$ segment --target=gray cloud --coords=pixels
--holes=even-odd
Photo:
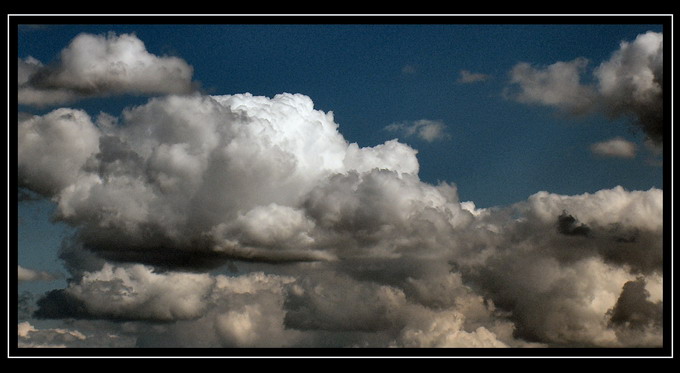
[[[593,72],[594,84],[582,84],[581,77],[585,74],[588,61],[584,58],[580,57],[568,62],[558,62],[545,67],[536,67],[524,62],[517,64],[510,72],[510,88],[507,93],[509,97],[520,102],[553,106],[574,113],[603,112],[612,117],[628,117],[643,130],[647,137],[659,145],[663,143],[663,33],[648,32],[640,35],[632,42],[622,42],[619,49],[613,53],[610,59],[601,63]]]
[[[610,317],[610,323],[617,326],[625,325],[635,329],[643,329],[649,326],[661,327],[663,321],[662,317],[663,305],[660,301],[656,303],[649,301],[650,293],[645,289],[646,283],[644,278],[639,278],[634,281],[625,282],[621,294],[614,307],[607,313]]]
[[[41,106],[67,103],[86,97],[128,93],[133,94],[156,94],[189,93],[195,89],[191,80],[193,69],[184,61],[175,57],[158,57],[148,52],[143,42],[133,34],[120,34],[95,35],[82,33],[76,36],[66,48],[61,51],[58,62],[53,65],[44,65],[33,57],[18,60],[18,81],[19,85],[18,100],[19,104]]]
[[[586,236],[586,237],[590,235],[591,229],[587,225],[583,224],[578,224],[577,219],[563,211],[563,213],[558,217],[557,224],[557,231],[561,234],[572,236]]]

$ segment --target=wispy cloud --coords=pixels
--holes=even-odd
[[[402,134],[403,136],[408,137],[416,136],[422,140],[429,142],[450,138],[450,135],[446,131],[446,126],[442,121],[423,119],[411,122],[394,123],[385,127],[385,130],[392,132],[397,132]]]
[[[18,268],[18,282],[41,281],[53,281],[59,278],[59,275],[43,271],[36,270],[25,268],[19,265]]]
[[[402,74],[409,75],[414,74],[417,72],[417,68],[415,65],[407,64],[408,65],[404,65],[401,70]]]
[[[466,84],[486,81],[492,78],[490,75],[479,73],[473,73],[468,70],[461,70],[459,73],[459,77],[457,81],[459,83]]]

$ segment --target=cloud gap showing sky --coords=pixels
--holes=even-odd
[[[375,129],[420,143],[389,139],[369,147],[345,139],[332,111],[317,110],[312,96],[284,92],[268,97],[246,93],[205,94],[193,78],[194,68],[182,58],[155,55],[136,34],[102,34],[81,33],[65,46],[56,62],[46,65],[32,57],[18,59],[18,101],[26,108],[17,121],[18,188],[34,193],[57,206],[53,219],[74,229],[61,243],[58,255],[68,277],[67,285],[38,295],[33,312],[18,321],[18,347],[379,347],[428,348],[663,347],[663,189],[629,190],[619,186],[570,196],[538,190],[525,200],[504,206],[478,208],[473,201],[461,201],[455,182],[428,183],[420,179],[420,148],[456,141],[454,128],[441,120],[398,121]],[[519,105],[539,104],[579,114],[600,111],[613,118],[629,116],[655,146],[663,146],[663,34],[650,31],[622,44],[593,71],[593,84],[581,81],[589,61],[580,57],[542,67],[523,62],[509,68],[509,83],[502,95]],[[110,98],[127,93],[146,97],[142,103],[117,112],[90,113],[77,107],[78,101],[90,97]],[[638,149],[625,138],[611,138],[583,150],[601,157],[635,159]],[[486,74],[452,70],[451,84],[477,85],[499,79]],[[19,282],[55,280],[56,274],[19,265]],[[64,327],[40,327],[40,322],[70,320]],[[30,108],[48,109],[44,114],[30,114]],[[414,67],[396,72],[416,76]]]

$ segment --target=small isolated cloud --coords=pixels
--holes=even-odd
[[[188,93],[194,90],[192,82],[193,68],[180,58],[174,57],[159,57],[148,52],[143,42],[133,34],[120,34],[95,35],[83,33],[75,37],[67,47],[61,51],[58,61],[52,65],[45,65],[31,56],[18,60],[18,102],[25,105],[42,106],[71,102],[81,98],[119,94],[177,94]]]
[[[421,139],[428,142],[434,142],[434,141],[448,138],[451,136],[446,131],[446,125],[441,121],[423,119],[411,122],[394,123],[385,127],[385,130],[392,132],[398,132],[407,137],[416,136]]]
[[[533,66],[527,63],[520,63],[514,66],[510,73],[511,83],[517,85],[519,90],[509,94],[512,98],[522,103],[537,104],[560,107],[571,112],[583,112],[589,110],[593,104],[594,98],[594,92],[592,88],[581,84],[580,77],[589,62],[584,58],[578,58],[568,62],[558,62],[543,68]]]
[[[635,144],[620,137],[617,137],[609,140],[592,144],[590,148],[594,154],[605,157],[628,158],[632,158],[636,157],[637,147]]]
[[[39,281],[51,281],[55,280],[59,278],[59,276],[48,272],[29,269],[23,267],[19,265],[18,268],[18,282]]]
[[[506,92],[510,98],[523,103],[553,106],[571,113],[585,113],[599,110],[612,118],[627,117],[643,130],[649,139],[659,145],[663,145],[663,33],[650,32],[638,35],[633,42],[621,42],[620,48],[613,53],[609,60],[603,62],[592,71],[593,84],[585,84],[581,81],[589,61],[582,57],[566,62],[561,61],[544,67],[537,67],[525,62],[515,65],[510,72],[510,87]]]
[[[411,75],[409,74],[414,74],[418,71],[417,70],[416,66],[409,64],[404,66],[403,66],[401,70],[402,74]]]
[[[467,70],[461,70],[459,74],[459,78],[456,82],[465,84],[486,81],[492,77],[490,75],[479,73],[473,73]]]

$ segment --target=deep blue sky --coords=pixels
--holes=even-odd
[[[270,96],[284,92],[305,94],[312,98],[317,109],[333,112],[344,138],[361,146],[374,146],[399,135],[383,129],[389,124],[423,119],[443,121],[450,138],[430,143],[414,138],[399,138],[418,150],[422,180],[431,183],[442,181],[457,184],[461,201],[473,201],[480,207],[512,204],[542,190],[562,194],[580,194],[621,185],[630,190],[646,190],[652,187],[663,188],[662,168],[648,164],[649,154],[643,144],[644,136],[624,121],[612,122],[601,116],[577,118],[563,116],[551,108],[521,104],[504,98],[503,91],[508,84],[508,71],[520,61],[542,66],[583,57],[590,59],[589,72],[612,55],[622,40],[631,41],[639,34],[648,31],[662,31],[662,25],[573,25],[57,25],[20,27],[18,34],[18,58],[31,56],[45,63],[55,61],[60,51],[79,33],[135,33],[151,54],[179,56],[194,67],[194,78],[208,94],[249,93]],[[52,208],[45,203],[31,202],[20,207],[19,244],[19,263],[28,267],[49,270],[53,265],[62,230],[45,220]],[[590,144],[620,136],[638,144],[640,154],[634,159],[598,158],[589,151]],[[126,106],[145,102],[147,98],[124,97],[113,99],[88,99],[69,106],[82,107],[94,116],[103,111],[116,116]],[[460,70],[489,75],[489,80],[466,84],[457,83]],[[41,114],[51,109],[21,108],[20,110]]]

